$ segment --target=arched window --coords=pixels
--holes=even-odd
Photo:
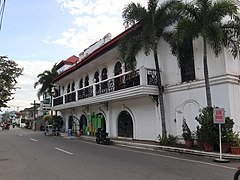
[[[68,94],[70,91],[70,84],[68,84],[67,91]]]
[[[102,81],[107,79],[108,78],[107,69],[105,68],[104,67],[101,73],[101,79]],[[108,82],[106,81],[102,83],[101,84],[101,90],[102,92],[106,92],[108,87]]]
[[[66,87],[62,86],[62,90],[61,94],[63,95],[65,90],[65,88]]]
[[[122,66],[120,62],[117,62],[115,65],[114,74],[115,76],[121,74],[122,72],[121,66],[122,68]]]
[[[72,83],[71,91],[75,91],[75,82]]]
[[[94,75],[94,81],[95,83],[99,82],[99,74],[97,70]],[[98,96],[99,93],[99,88],[100,90],[99,85],[98,83],[96,86],[96,93]]]
[[[107,71],[107,69],[105,67],[102,71],[101,75],[101,79],[104,80],[108,78]]]
[[[79,84],[79,88],[83,88],[83,79],[80,79]]]
[[[114,82],[115,88],[115,90],[123,89],[124,87],[122,76],[115,78]],[[118,62],[115,64],[114,73],[115,76],[118,75],[122,74],[122,69],[121,68],[122,66],[120,62]]]
[[[84,82],[85,87],[89,85],[89,77],[87,75],[85,78],[85,84]]]

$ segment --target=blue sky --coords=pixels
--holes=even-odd
[[[124,30],[122,18],[122,11],[125,5],[131,2],[138,2],[145,6],[148,0],[61,0],[7,0],[3,20],[2,28],[0,32],[0,55],[7,55],[9,59],[16,61],[20,67],[24,67],[24,75],[19,78],[17,87],[21,87],[15,93],[14,100],[8,103],[11,110],[20,110],[30,106],[33,101],[38,99],[36,96],[37,90],[33,88],[34,81],[37,81],[37,75],[45,70],[50,70],[54,64],[59,62],[73,55],[77,55],[86,48],[103,37],[105,35],[110,32],[113,38]]]

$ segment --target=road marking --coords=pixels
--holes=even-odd
[[[55,147],[54,149],[58,150],[59,151],[63,152],[70,155],[72,155],[74,154],[70,152],[62,149],[60,148]]]
[[[24,136],[22,134],[18,134],[20,136]]]
[[[29,139],[32,141],[37,142],[37,140],[32,138]]]

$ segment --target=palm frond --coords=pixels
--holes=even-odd
[[[235,3],[234,5],[234,3],[230,1],[224,0],[225,1],[221,1],[215,2],[209,11],[207,17],[208,17],[208,21],[211,22],[220,22],[224,16],[225,17],[227,15],[232,16],[233,14],[237,14],[237,9],[238,9],[236,5]]]
[[[208,44],[210,44],[210,45],[216,56],[218,56],[221,51],[222,51],[223,47],[223,37],[224,35],[222,30],[219,26],[218,24],[211,24],[213,25],[209,25],[208,28],[205,29],[206,34],[205,38],[206,37]]]
[[[146,13],[147,13],[145,8],[140,5],[139,3],[135,4],[136,3],[131,3],[125,6],[123,11],[122,16],[124,20],[124,21],[123,25],[124,23],[125,28],[128,28],[137,23],[138,23],[146,17]]]

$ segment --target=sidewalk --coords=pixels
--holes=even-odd
[[[219,152],[207,152],[199,150],[190,149],[184,148],[175,147],[165,146],[159,145],[158,143],[154,142],[143,141],[139,141],[124,139],[117,139],[111,138],[111,140],[110,140],[112,144],[122,146],[134,148],[138,149],[155,150],[153,151],[161,150],[173,152],[189,154],[194,155],[210,157],[215,158],[219,158]],[[66,133],[61,133],[61,136],[68,139],[81,139],[83,140],[95,142],[95,137],[91,136],[80,136],[82,137],[69,136],[68,137]],[[236,160],[240,160],[240,155],[234,155],[230,153],[223,153],[222,156],[223,159]]]

